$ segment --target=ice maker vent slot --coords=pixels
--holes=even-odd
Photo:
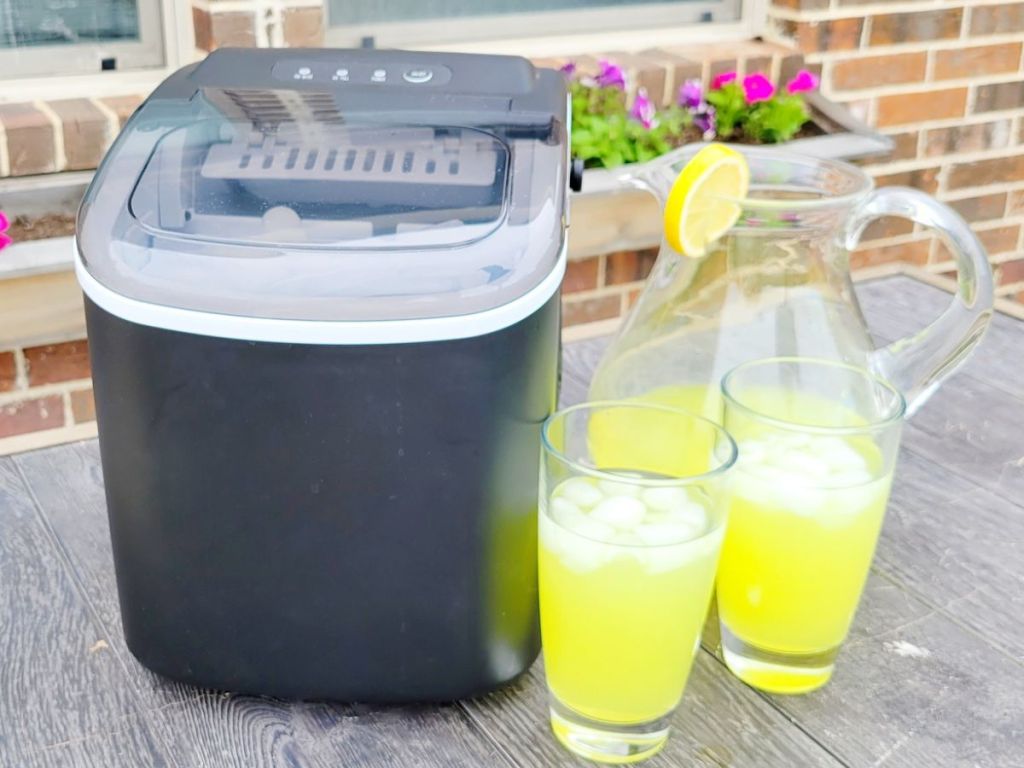
[[[255,146],[250,137],[211,146],[202,167],[202,176],[208,179],[314,181],[348,181],[491,187],[494,182],[499,160],[491,142],[463,141],[425,141],[411,144],[401,137],[373,144],[353,141],[346,132],[322,133],[307,136],[275,134],[261,138]]]

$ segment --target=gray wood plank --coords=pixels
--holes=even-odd
[[[140,717],[131,717],[112,725],[112,731],[98,735],[62,742],[22,756],[16,768],[121,768],[166,768],[177,763],[169,763],[162,754],[163,747],[153,741],[150,729]]]
[[[138,721],[133,738],[89,740],[89,736],[101,736],[137,715],[137,707],[120,664],[109,649],[109,636],[91,617],[87,606],[66,571],[64,562],[42,524],[28,492],[11,459],[0,460],[0,660],[0,766],[49,765],[71,760],[84,765],[110,765],[108,758],[120,753],[126,765],[162,765],[167,764],[144,723]]]
[[[904,427],[903,443],[916,453],[1014,503],[1024,499],[1024,401],[999,388],[970,376],[956,376],[939,389],[928,402]]]
[[[892,494],[876,556],[877,568],[919,595],[933,607],[960,622],[1020,662],[1024,663],[1024,508],[951,473],[935,462],[908,450],[900,456]]]
[[[190,768],[314,768],[406,766],[473,768],[480,766],[514,766],[489,739],[485,739],[457,705],[382,708],[279,701],[255,697],[226,694],[205,693],[193,699],[172,704],[152,714],[160,732],[182,765]]]
[[[769,697],[776,707],[829,745],[847,765],[899,768],[1021,768],[1024,764],[1024,669],[883,576],[872,575],[848,641],[841,651],[833,681],[818,691],[805,696]]]
[[[147,709],[166,705],[170,701],[195,698],[196,690],[153,674],[134,659],[124,640],[115,580],[107,514],[97,440],[91,440],[17,455],[14,459],[26,478],[45,519],[64,553],[73,577],[105,628],[110,647],[125,669],[131,684]]]
[[[732,768],[787,768],[843,765],[825,749],[799,730],[755,693],[727,673],[712,655],[703,650],[698,653],[683,700],[671,719],[672,732],[668,743],[659,755],[643,764],[652,768],[669,768],[677,766],[728,766]],[[547,696],[542,663],[538,661],[529,673],[513,685],[486,697],[464,703],[474,718],[499,739],[506,750],[523,766],[579,766],[585,763],[571,755],[556,741],[549,728]]]
[[[107,628],[111,650],[119,654],[157,732],[176,756],[190,766],[244,766],[431,765],[497,765],[493,743],[473,726],[467,715],[456,707],[399,710],[305,705],[252,697],[224,695],[176,683],[149,672],[131,656],[124,641],[117,598],[97,441],[90,441],[19,455],[17,459],[80,584]]]

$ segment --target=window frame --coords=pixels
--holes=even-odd
[[[178,6],[187,5],[186,0],[138,0],[139,38],[132,41],[106,42],[88,42],[0,49],[0,66],[5,75],[0,76],[0,87],[6,93],[30,89],[38,82],[64,78],[69,82],[98,78],[125,79],[127,75],[137,80],[140,73],[157,71],[163,73],[181,60],[181,14]],[[117,70],[105,71],[100,70],[100,60],[109,57],[117,58]],[[64,88],[72,93],[75,88]]]
[[[401,22],[387,22],[342,26],[330,23],[330,0],[324,0],[325,26],[325,45],[329,47],[358,47],[364,37],[373,37],[376,48],[411,47],[426,50],[459,50],[539,56],[569,54],[595,49],[592,40],[606,41],[596,49],[612,47],[620,41],[627,45],[633,37],[649,38],[651,33],[674,43],[705,39],[709,32],[722,39],[759,34],[763,25],[765,0],[703,0],[699,2],[662,1],[621,7],[508,14]],[[736,9],[739,18],[720,21],[701,22],[702,14],[724,9]],[[629,28],[624,30],[622,24],[623,12],[628,12]]]

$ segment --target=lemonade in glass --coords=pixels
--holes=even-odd
[[[647,758],[662,747],[668,735],[667,719],[681,698],[699,642],[710,599],[725,526],[722,483],[735,458],[735,445],[719,426],[687,412],[661,406],[597,402],[556,413],[545,426],[539,523],[539,581],[542,636],[554,734],[567,748],[589,759],[619,764]]]

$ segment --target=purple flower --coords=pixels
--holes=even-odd
[[[679,89],[678,102],[681,106],[691,110],[695,110],[700,108],[703,102],[703,87],[701,81],[697,79],[690,79],[685,81]]]
[[[790,80],[786,87],[787,91],[791,94],[795,94],[807,92],[817,89],[820,83],[819,77],[810,71],[803,69],[798,72],[794,78]]]
[[[4,233],[9,227],[9,221],[5,214],[0,210],[0,251],[12,243],[12,238]]]
[[[571,79],[575,74],[577,70],[577,66],[575,62],[570,60],[561,66],[560,70],[566,77]]]
[[[706,111],[700,112],[694,115],[693,124],[701,133],[703,139],[708,140],[715,138],[716,134],[716,119],[714,107],[708,107]]]
[[[718,90],[730,83],[736,81],[738,76],[735,71],[730,71],[718,75],[712,80],[711,87],[714,90]]]
[[[615,87],[625,89],[626,82],[623,70],[618,66],[607,60],[599,60],[599,66],[600,68],[596,80],[597,85],[601,87]]]
[[[770,99],[775,95],[775,87],[769,79],[761,73],[755,73],[744,78],[743,83],[745,98],[748,104],[752,104]]]
[[[637,92],[635,99],[629,113],[630,117],[640,122],[648,130],[652,128],[657,124],[656,113],[656,108],[649,98],[645,88],[640,87]]]

